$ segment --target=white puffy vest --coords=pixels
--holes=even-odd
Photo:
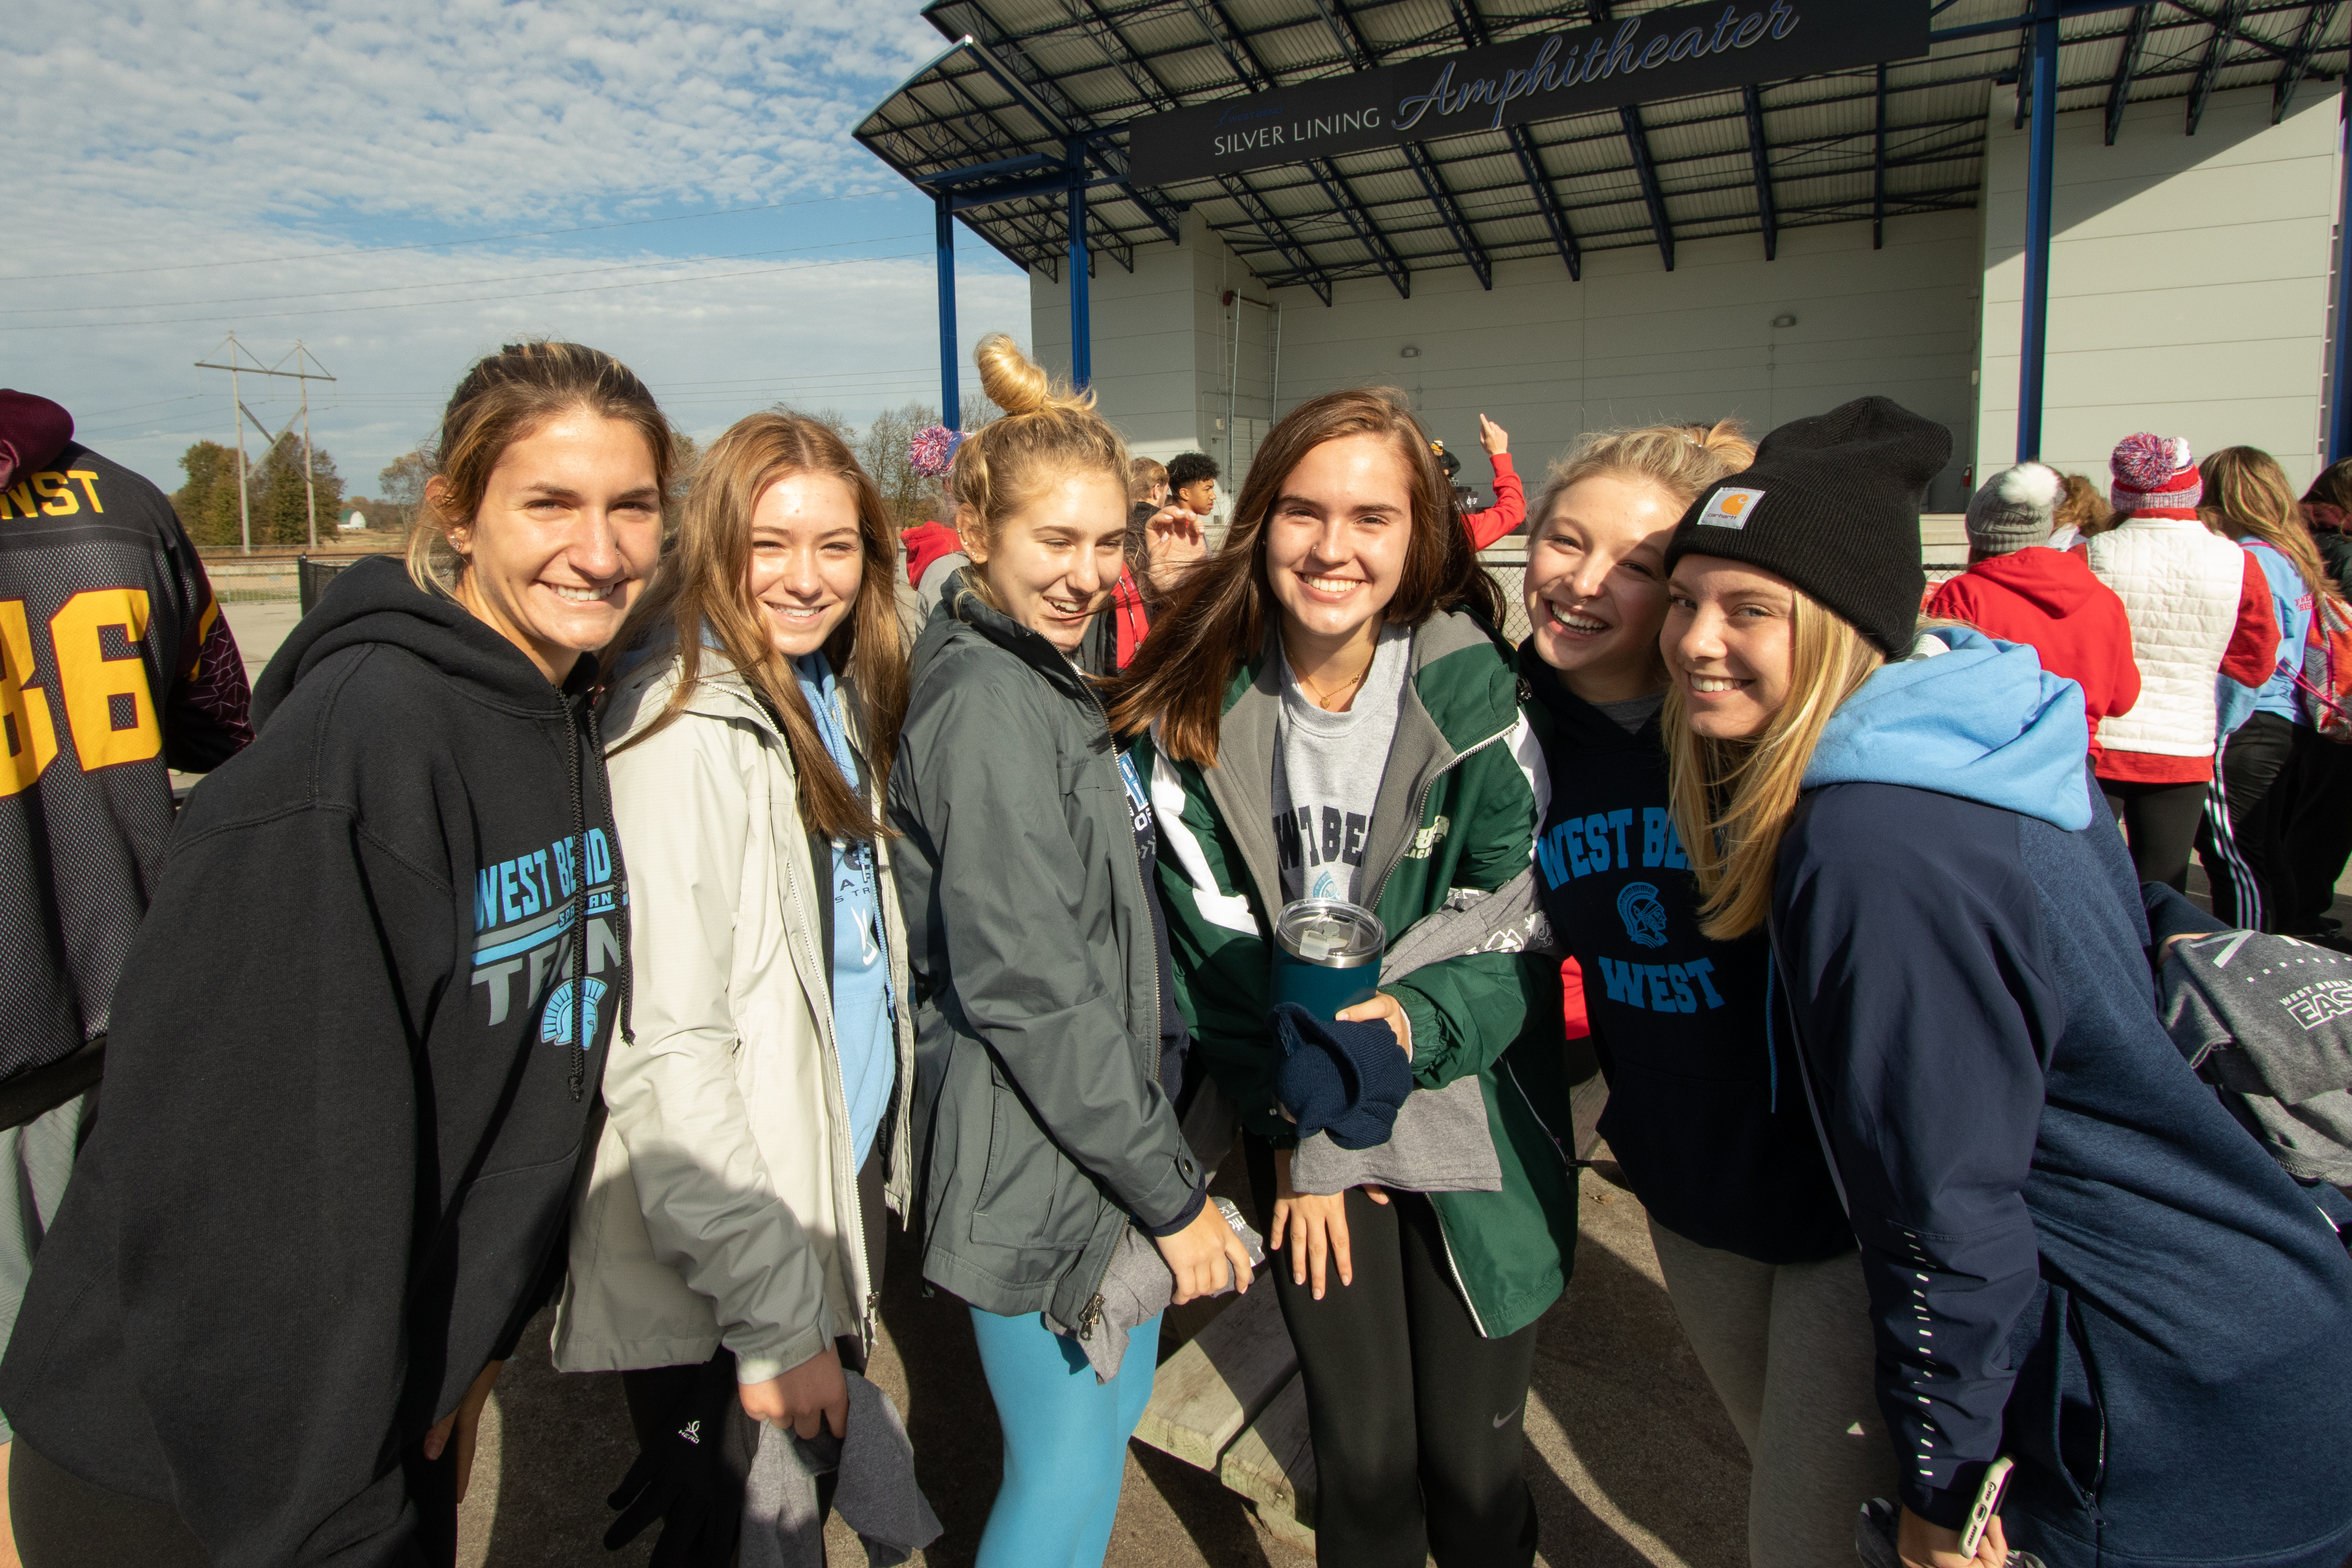
[[[2247,556],[2238,544],[2214,534],[2197,520],[2135,518],[2087,542],[2086,554],[2091,570],[2123,600],[2131,624],[2134,656],[2143,681],[2140,698],[2129,712],[2100,721],[2098,740],[2103,749],[2189,757],[2210,756],[2216,749],[2216,679],[2235,626]]]

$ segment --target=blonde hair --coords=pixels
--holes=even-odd
[[[1685,507],[1704,489],[1751,465],[1757,449],[1736,420],[1726,418],[1710,425],[1664,425],[1587,434],[1569,455],[1551,465],[1529,517],[1528,542],[1532,544],[1559,496],[1578,482],[1600,476],[1645,479],[1659,485]]]
[[[574,407],[635,426],[648,444],[659,495],[667,498],[677,466],[677,439],[649,390],[624,363],[600,351],[572,342],[538,340],[506,346],[476,363],[457,386],[445,410],[435,448],[433,478],[442,481],[437,504],[429,490],[418,507],[405,552],[410,575],[422,591],[446,594],[466,569],[465,559],[449,542],[452,531],[472,525],[490,478],[505,449]]]
[[[1805,773],[1831,715],[1886,660],[1852,625],[1801,592],[1792,589],[1790,672],[1788,697],[1757,736],[1735,741],[1717,740],[1694,733],[1679,683],[1669,689],[1661,721],[1668,756],[1670,806],[1701,892],[1700,931],[1712,940],[1727,941],[1752,931],[1765,921],[1770,908],[1779,849],[1795,808]]]
[[[957,449],[950,479],[960,535],[992,551],[1004,522],[1056,479],[1072,474],[1103,476],[1126,497],[1130,481],[1129,458],[1122,438],[1096,410],[1093,391],[1074,391],[1024,355],[1009,336],[997,332],[981,340],[973,353],[984,394],[1003,414],[969,435]],[[964,577],[983,597],[998,609],[983,567]]]
[[[781,723],[796,777],[799,809],[805,826],[829,838],[873,840],[885,831],[831,757],[793,670],[774,646],[761,607],[750,591],[753,516],[760,499],[773,484],[797,474],[836,478],[850,490],[858,521],[862,576],[854,605],[823,650],[835,671],[856,677],[870,795],[877,799],[886,788],[908,700],[907,663],[896,603],[897,524],[875,485],[835,431],[806,415],[764,412],[745,416],[721,436],[700,459],[681,512],[676,540],[606,651],[604,667],[609,682],[628,653],[666,632],[681,664],[677,680],[663,710],[614,752],[650,738],[685,711],[701,679],[706,655],[717,654],[750,683]]]
[[[2315,598],[2336,596],[2336,588],[2302,520],[2296,496],[2281,466],[2266,452],[2247,447],[2230,447],[2208,456],[2200,466],[2208,502],[2216,514],[2217,531],[2234,540],[2256,539],[2273,547],[2293,563]]]

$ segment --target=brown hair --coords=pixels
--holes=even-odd
[[[2294,490],[2280,465],[2267,452],[2243,446],[2225,447],[2205,458],[2200,465],[2206,500],[2216,514],[2210,526],[2232,540],[2256,539],[2273,547],[2292,563],[2315,597],[2335,596],[2335,586],[2301,518]]]
[[[438,503],[428,494],[418,505],[406,552],[410,576],[426,593],[446,593],[467,565],[449,542],[450,531],[471,525],[492,474],[508,447],[532,435],[551,419],[575,408],[635,426],[646,440],[653,460],[658,493],[667,498],[677,460],[673,431],[649,390],[625,364],[603,352],[573,342],[535,340],[506,346],[476,363],[458,384],[445,410],[434,451],[434,478],[441,481]]]
[[[873,482],[834,429],[805,416],[764,411],[740,419],[701,457],[680,517],[676,541],[606,653],[608,678],[621,653],[669,635],[681,667],[677,684],[661,713],[615,751],[649,738],[683,712],[701,678],[707,637],[716,641],[716,651],[748,679],[782,725],[797,778],[801,816],[810,829],[833,839],[874,839],[881,830],[872,812],[835,765],[788,660],[773,646],[763,615],[749,591],[753,514],[760,498],[775,483],[797,473],[838,478],[854,498],[860,530],[862,576],[856,601],[824,648],[835,670],[854,673],[863,706],[862,739],[874,795],[886,787],[908,701],[908,673],[893,583],[898,541],[895,521]]]
[[[1156,460],[1146,458],[1136,458],[1129,462],[1129,495],[1131,502],[1147,499],[1151,489],[1167,481],[1168,474],[1166,467]]]
[[[2330,505],[2352,515],[2352,457],[2336,460],[2320,472],[2302,499],[2304,503]]]
[[[1102,475],[1126,495],[1129,482],[1129,458],[1122,437],[1095,411],[1093,391],[1075,392],[1023,354],[1009,336],[998,332],[980,340],[974,354],[984,394],[1003,414],[969,435],[958,448],[950,478],[957,504],[955,527],[965,542],[976,542],[992,552],[1003,523],[1055,480],[1074,473]],[[963,577],[993,607],[1001,608],[982,564]]]
[[[2086,537],[2109,531],[2116,526],[2116,513],[2094,480],[2078,474],[2062,475],[2062,494],[2053,510],[2053,529],[2073,526]]]
[[[1667,425],[1587,434],[1569,455],[1552,465],[1528,516],[1530,544],[1541,530],[1556,500],[1566,490],[1584,479],[1603,475],[1654,481],[1686,508],[1701,490],[1753,464],[1756,448],[1737,420],[1726,418],[1708,425]]]
[[[1769,913],[1779,850],[1801,794],[1802,779],[1830,717],[1886,660],[1850,623],[1793,587],[1789,695],[1757,736],[1734,742],[1700,736],[1692,730],[1680,683],[1670,687],[1660,722],[1668,755],[1670,807],[1703,897],[1699,931],[1712,941],[1729,941],[1757,929]]]
[[[1193,569],[1153,625],[1133,664],[1116,686],[1111,710],[1115,728],[1129,733],[1160,721],[1159,746],[1170,757],[1215,765],[1224,690],[1234,668],[1260,653],[1276,605],[1265,563],[1267,523],[1289,476],[1314,448],[1331,440],[1370,435],[1388,440],[1407,468],[1412,530],[1399,586],[1385,610],[1384,623],[1418,627],[1434,613],[1462,605],[1494,628],[1502,623],[1500,591],[1479,566],[1469,538],[1451,510],[1450,490],[1419,422],[1396,389],[1361,388],[1326,394],[1298,405],[1273,426],[1249,468],[1223,543],[1215,554]]]

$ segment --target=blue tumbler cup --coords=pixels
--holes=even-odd
[[[1340,1011],[1374,996],[1386,938],[1383,924],[1371,910],[1340,900],[1306,898],[1283,906],[1276,921],[1271,988],[1274,1003],[1296,1003],[1318,1018],[1332,1019]]]

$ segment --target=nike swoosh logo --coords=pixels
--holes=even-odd
[[[1513,1407],[1494,1418],[1492,1425],[1494,1429],[1499,1430],[1519,1414],[1519,1407]]]

